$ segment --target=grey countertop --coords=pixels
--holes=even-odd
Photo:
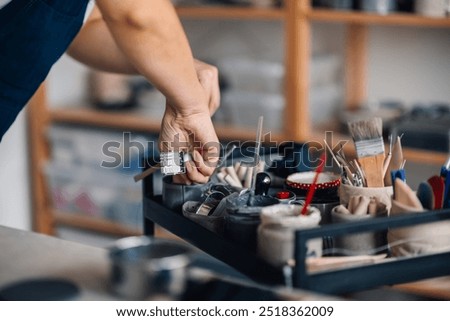
[[[113,295],[109,290],[109,266],[108,250],[80,244],[37,233],[0,226],[0,289],[16,282],[33,279],[54,278],[67,280],[77,285],[81,291],[76,300],[119,300],[120,298]],[[299,290],[294,291],[283,288],[266,288],[257,284],[259,289],[266,291],[274,291],[284,300],[332,300],[336,298]],[[203,280],[219,276],[212,271],[193,269],[192,275]],[[220,279],[245,286],[257,286],[239,280],[220,275]]]
[[[109,264],[106,250],[59,239],[55,237],[0,226],[0,287],[19,281],[40,278],[62,278],[77,284],[81,291],[80,300],[117,300],[117,298],[111,295],[108,289]]]
[[[76,298],[80,300],[117,300],[121,299],[112,294],[109,289],[109,264],[108,253],[106,249],[76,243],[37,233],[0,226],[0,288],[16,282],[32,279],[53,278],[61,278],[72,282],[80,288],[80,295]],[[395,286],[399,290],[445,300],[450,300],[450,277],[444,277]],[[338,298],[299,290],[293,291],[282,288],[270,289],[275,291],[287,300],[334,300]],[[369,297],[365,294],[347,298],[353,300],[372,300],[376,299],[389,300],[385,292],[377,292],[371,291]],[[201,278],[211,278],[215,273],[200,273]],[[409,300],[411,298],[396,298],[391,299]],[[231,278],[231,282],[238,281]]]

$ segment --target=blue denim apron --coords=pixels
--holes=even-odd
[[[0,141],[4,134],[13,122],[18,114],[46,77],[50,69],[66,50],[82,26],[88,0],[13,0],[0,10]]]

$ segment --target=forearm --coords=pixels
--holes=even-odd
[[[187,40],[178,18],[174,10],[170,0],[124,0],[97,0],[97,4],[110,31],[117,45],[127,58],[131,65],[141,74],[147,78],[166,96],[169,105],[173,107],[179,115],[187,115],[204,111],[208,109],[208,102],[196,74],[193,57]]]

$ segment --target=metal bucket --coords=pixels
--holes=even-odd
[[[186,244],[176,241],[161,239],[157,239],[146,236],[138,236],[136,237],[129,237],[118,240],[110,251],[111,269],[111,288],[114,293],[125,299],[132,300],[142,300],[152,298],[175,300],[185,291],[186,282],[187,268],[190,262],[190,255],[193,249]]]

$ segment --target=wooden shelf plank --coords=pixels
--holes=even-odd
[[[54,217],[56,225],[63,225],[75,228],[78,228],[106,234],[111,234],[119,237],[136,236],[143,235],[143,232],[129,228],[121,224],[99,218],[95,218],[82,214],[76,214],[62,213],[54,210]],[[172,239],[183,241],[179,237],[157,225],[155,225],[155,237],[161,238]]]
[[[77,214],[63,213],[58,211],[54,211],[53,214],[55,223],[57,224],[69,226],[93,231],[107,234],[111,234],[119,236],[128,236],[141,235],[144,233],[137,230],[115,222],[100,218],[92,217],[82,214]]]
[[[307,13],[306,17],[313,21],[349,23],[367,25],[390,25],[405,26],[428,27],[450,28],[450,18],[436,18],[421,16],[413,14],[405,14],[397,13],[386,15],[382,15],[352,11],[338,11],[330,10],[314,9]]]
[[[448,154],[443,152],[439,152],[410,148],[403,148],[403,152],[404,158],[408,161],[426,164],[431,164],[438,165],[438,168],[444,164],[448,158]]]
[[[403,154],[408,163],[410,162],[432,164],[436,165],[441,166],[445,163],[448,158],[448,153],[433,151],[417,149],[407,147],[403,147]],[[327,131],[331,131],[334,147],[340,141],[347,142],[344,146],[344,151],[348,158],[356,157],[356,153],[352,139],[349,135],[341,133],[335,130],[333,131],[331,126],[329,130],[325,129],[317,129],[310,134],[309,142],[315,142],[324,146],[323,141],[326,136],[325,133]],[[386,150],[388,150],[388,145],[385,146]]]
[[[136,131],[157,133],[160,129],[160,121],[146,117],[140,113],[130,112],[105,112],[83,107],[70,107],[66,108],[55,108],[50,111],[51,119],[54,122],[66,123],[92,126],[119,129],[124,129]],[[230,140],[254,140],[256,137],[256,129],[252,128],[242,128],[224,125],[225,124],[215,124],[217,134],[221,139]],[[278,141],[282,140],[285,136],[279,133],[273,133],[271,139]]]
[[[285,16],[285,11],[281,8],[264,8],[250,7],[228,6],[204,6],[192,7],[178,6],[176,9],[179,16],[183,18],[221,19],[234,20],[239,20],[243,19],[248,20],[282,20]]]
[[[136,131],[154,132],[158,132],[160,128],[160,122],[131,112],[105,112],[83,107],[70,107],[68,108],[57,108],[50,111],[52,121],[57,122],[70,123],[102,127],[124,129],[132,129]]]
[[[410,293],[414,293],[418,295],[428,296],[434,298],[442,300],[450,300],[450,289],[449,287],[450,277],[446,276],[444,277],[424,280],[405,284],[395,285],[394,288]]]

